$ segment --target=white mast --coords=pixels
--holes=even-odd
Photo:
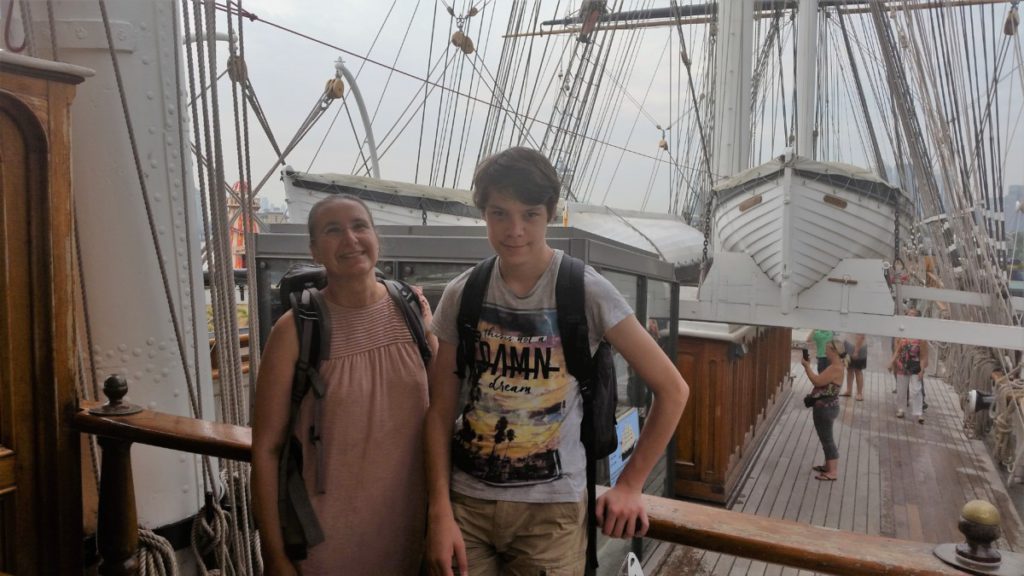
[[[191,417],[189,394],[132,153],[104,26],[97,2],[64,1],[53,4],[59,60],[94,69],[97,75],[79,86],[72,110],[73,191],[96,372],[100,380],[115,372],[126,377],[129,387],[128,400],[147,408]],[[173,31],[181,19],[170,1],[107,0],[111,34],[122,75],[137,146],[174,307],[183,336],[188,365],[207,419],[214,417],[204,297],[199,255],[202,221],[197,209],[185,121],[181,115],[175,56],[182,48]],[[191,516],[203,501],[203,486],[197,459],[182,453],[139,445],[133,448],[133,467],[140,524],[156,528]],[[41,49],[49,53],[49,27],[45,2],[38,0],[33,7],[35,36]],[[193,343],[199,346],[199,382],[195,382]],[[188,176],[182,175],[182,155]]]
[[[751,103],[754,1],[750,0],[718,1],[717,40],[715,85],[715,110],[713,127],[712,169],[714,183],[748,168],[751,134]]]
[[[814,128],[816,104],[815,100],[817,72],[816,68],[817,48],[817,24],[818,0],[800,0],[798,10],[796,72],[797,136],[795,146],[797,154],[812,159],[816,157]]]

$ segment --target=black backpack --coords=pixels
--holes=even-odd
[[[326,390],[318,372],[321,360],[330,354],[330,323],[324,320],[328,318],[326,301],[321,291],[327,283],[326,270],[320,265],[298,264],[291,267],[282,278],[279,285],[279,298],[283,306],[292,309],[299,336],[299,355],[295,368],[292,385],[288,430],[293,430],[302,400],[311,388],[314,395],[314,417],[309,432],[317,460],[316,488],[318,493],[324,493],[323,464],[323,452],[320,448],[321,438],[322,399]],[[323,532],[314,512],[302,476],[303,463],[302,444],[292,433],[282,449],[278,472],[278,508],[286,554],[293,560],[306,559],[308,548],[324,541]],[[419,298],[406,283],[378,277],[398,306],[419,350],[425,366],[430,362],[431,352],[427,339]]]
[[[587,560],[588,569],[597,568],[596,493],[596,462],[617,450],[616,414],[617,398],[616,377],[611,346],[603,340],[594,355],[590,354],[589,333],[585,309],[584,271],[586,267],[582,260],[563,253],[556,281],[556,306],[558,326],[568,371],[578,382],[584,409],[581,427],[581,438],[586,454],[588,533]],[[475,381],[486,366],[476,358],[477,343],[480,338],[478,324],[482,306],[496,258],[492,256],[476,265],[470,273],[463,289],[457,320],[459,339],[457,358],[458,377]]]

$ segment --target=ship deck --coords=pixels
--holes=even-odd
[[[963,542],[957,527],[960,509],[970,499],[984,499],[994,504],[1001,514],[1003,535],[996,545],[1003,550],[1024,551],[1024,525],[982,440],[970,438],[963,427],[963,414],[955,389],[939,378],[927,377],[925,424],[920,424],[914,419],[896,419],[895,378],[884,370],[885,360],[880,344],[873,345],[865,378],[863,402],[841,397],[841,412],[834,428],[841,457],[838,481],[826,482],[815,480],[811,467],[824,459],[808,410],[801,401],[810,384],[798,361],[800,351],[794,351],[792,391],[744,477],[731,509],[754,515],[783,519],[855,532],[932,543]],[[707,574],[724,575],[812,574],[804,571],[677,545],[663,545],[645,562],[647,575]]]

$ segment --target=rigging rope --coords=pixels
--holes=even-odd
[[[168,540],[149,530],[140,528],[138,532],[138,551],[137,556],[140,576],[177,576],[178,572],[173,549]]]

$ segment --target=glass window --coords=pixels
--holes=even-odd
[[[658,342],[663,351],[671,357],[672,343],[670,339],[671,305],[671,299],[672,287],[670,283],[656,280],[648,280],[647,287],[647,318],[645,324],[648,331]]]
[[[412,285],[421,286],[431,306],[435,310],[446,285],[457,276],[474,265],[474,263],[426,262],[400,262],[398,266],[398,278]]]
[[[648,403],[646,388],[632,369],[618,351],[613,351],[613,357],[616,369],[616,377],[618,397],[618,408],[617,413],[619,417],[632,407],[639,407],[641,416],[645,416],[645,409]],[[603,271],[602,275],[606,277],[623,297],[634,311],[637,307],[640,281],[637,276],[611,271]]]

